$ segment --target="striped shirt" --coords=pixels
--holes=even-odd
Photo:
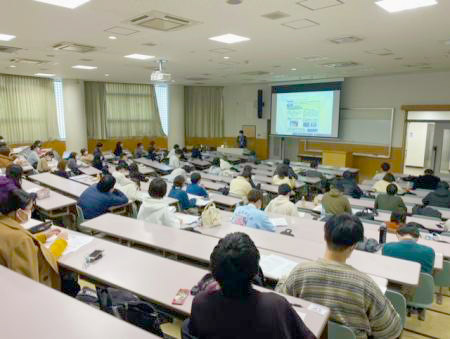
[[[399,337],[402,330],[401,320],[390,302],[385,297],[374,281],[368,276],[349,265],[342,264],[324,259],[305,263],[297,266],[284,281],[280,281],[276,289],[279,292],[304,299],[327,307],[331,309],[330,320],[350,327],[358,339],[365,339],[369,337],[386,339]]]

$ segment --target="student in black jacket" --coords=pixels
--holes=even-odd
[[[426,169],[423,176],[419,176],[419,177],[413,179],[413,188],[416,189],[424,189],[435,190],[440,182],[440,178],[436,176],[434,176],[434,172],[430,169]]]
[[[338,181],[337,186],[337,188],[345,194],[358,199],[364,194],[360,187],[357,184],[350,171],[344,171],[342,179]]]
[[[116,157],[120,157],[122,155],[123,151],[123,145],[121,141],[118,141],[116,144],[116,146],[114,152],[113,152]]]
[[[446,208],[450,208],[450,196],[449,185],[446,181],[441,181],[437,186],[436,190],[428,194],[423,200],[423,204],[429,206],[441,207]]]

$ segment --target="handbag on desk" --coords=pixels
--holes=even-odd
[[[209,202],[204,209],[203,213],[201,214],[201,218],[203,227],[208,228],[210,228],[221,225],[221,218],[219,210],[215,206],[214,202]]]

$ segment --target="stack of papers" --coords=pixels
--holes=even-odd
[[[79,234],[69,233],[68,241],[68,245],[63,253],[63,255],[69,254],[70,253],[75,252],[85,245],[89,244],[93,239],[92,237],[87,236]],[[47,239],[45,246],[48,248],[52,245],[57,238],[56,236],[52,236],[51,238]]]
[[[271,221],[273,225],[280,227],[287,227],[288,225],[288,224],[285,218],[270,218],[270,222]]]
[[[278,280],[289,275],[290,272],[297,266],[296,262],[289,260],[281,256],[272,254],[270,255],[261,255],[260,266],[265,276],[269,277],[272,279]]]
[[[199,221],[199,217],[197,216],[185,214],[178,213],[177,216],[180,220],[181,219],[184,225],[189,225],[197,223]]]
[[[208,200],[206,200],[198,196],[192,194],[188,194],[189,199],[196,199],[196,206],[199,207],[203,207],[207,205],[210,201]]]

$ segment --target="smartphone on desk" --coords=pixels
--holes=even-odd
[[[190,291],[189,289],[180,289],[177,293],[172,302],[173,305],[183,305],[185,301],[189,295]]]
[[[92,263],[96,261],[97,261],[103,257],[103,250],[95,250],[87,256],[86,260],[88,263]]]
[[[51,228],[52,224],[51,220],[50,222],[46,222],[35,226],[30,228],[28,231],[32,234],[35,234],[40,233],[46,231]]]

